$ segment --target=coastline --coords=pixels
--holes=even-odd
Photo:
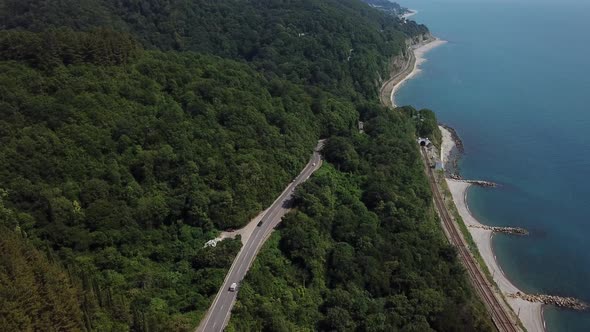
[[[412,78],[416,75],[421,71],[420,65],[427,60],[424,57],[426,53],[437,47],[446,43],[447,41],[442,40],[438,38],[434,38],[424,43],[418,45],[414,48],[412,50],[415,58],[412,69],[409,73],[400,80],[393,85],[389,98],[393,107],[398,107],[395,103],[395,94],[403,84],[408,80]],[[416,14],[415,10],[410,16]]]
[[[479,226],[482,225],[472,214],[469,209],[467,202],[467,194],[471,184],[451,179],[445,177],[447,185],[452,195],[452,198],[458,212],[469,231],[476,245],[479,252],[499,289],[504,295],[519,292],[524,293],[514,285],[506,276],[497,261],[492,246],[493,231],[480,228],[469,227],[469,225]],[[504,296],[505,300],[519,317],[520,321],[528,331],[545,331],[545,324],[542,309],[542,304],[529,302],[521,299]],[[441,158],[446,163],[452,159],[451,153],[455,148],[455,144],[452,138],[450,131],[443,127],[439,126],[442,134],[442,146],[443,154]]]
[[[408,8],[409,12],[402,15],[401,14],[401,18],[407,19],[412,16],[417,14],[418,12],[417,10],[409,9]]]

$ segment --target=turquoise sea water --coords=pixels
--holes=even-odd
[[[396,97],[397,104],[434,109],[440,121],[455,127],[464,143],[466,151],[461,164],[463,177],[491,180],[503,185],[494,189],[471,188],[468,197],[469,208],[485,224],[524,227],[532,232],[528,237],[494,236],[493,246],[500,264],[513,283],[525,291],[577,297],[590,303],[590,0],[545,1],[517,0],[400,0],[401,4],[419,11],[412,19],[428,25],[433,34],[450,42],[427,54],[422,73],[402,87]],[[544,314],[548,331],[590,331],[590,314],[545,307]]]

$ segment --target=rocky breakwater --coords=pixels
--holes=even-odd
[[[489,230],[495,232],[501,233],[505,233],[519,235],[528,235],[529,233],[526,229],[517,227],[501,227],[497,226],[477,225],[469,225],[469,227]]]
[[[548,305],[554,305],[560,307],[582,311],[585,311],[589,309],[589,305],[584,302],[575,298],[569,297],[564,297],[551,295],[537,294],[528,294],[517,292],[512,294],[508,294],[509,297],[522,299],[526,301],[540,303]]]
[[[462,180],[465,182],[476,185],[484,187],[496,187],[499,186],[495,183],[490,181],[476,180]]]
[[[468,180],[462,179],[461,175],[453,174],[448,177],[451,178],[451,179],[475,185],[483,187],[497,187],[498,185],[499,184],[490,181],[480,180]]]

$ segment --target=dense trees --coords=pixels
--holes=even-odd
[[[465,277],[464,271],[442,233],[431,205],[431,198],[417,149],[413,140],[415,129],[411,117],[378,110],[376,115],[366,122],[367,134],[331,138],[326,147],[326,158],[330,162],[296,193],[296,210],[286,216],[279,230],[265,247],[243,283],[229,328],[236,331],[257,330],[275,331],[275,322],[300,330],[351,331],[488,331],[494,330],[482,304],[475,299]],[[350,164],[359,165],[343,173],[336,170]]]
[[[457,326],[480,326],[465,293],[461,273],[432,224],[428,191],[418,167],[407,117],[386,114],[373,103],[381,80],[389,74],[389,58],[405,48],[406,39],[428,32],[425,27],[372,9],[356,0],[255,1],[157,0],[142,1],[96,0],[8,0],[1,6],[0,57],[0,243],[2,272],[0,322],[14,330],[185,331],[193,329],[223,280],[224,274],[241,245],[239,239],[222,242],[212,249],[202,246],[222,229],[240,227],[267,205],[304,164],[319,137],[331,137],[325,155],[334,166],[297,194],[299,212],[288,216],[280,237],[274,237],[258,268],[265,273],[281,273],[270,283],[262,272],[249,275],[254,286],[263,282],[267,290],[244,287],[240,316],[247,317],[240,329],[292,330],[302,326],[325,329],[382,329],[415,321],[415,328],[452,326],[454,318],[462,320]],[[429,131],[436,119],[425,112],[421,131]],[[368,136],[356,134],[358,119],[365,120]],[[439,270],[418,270],[423,263],[430,263]],[[453,278],[443,288],[439,277]],[[249,308],[251,297],[261,306]]]
[[[0,64],[0,89],[8,92],[3,101],[0,144],[0,181],[8,193],[6,202],[22,213],[6,227],[18,227],[38,245],[46,243],[64,265],[84,282],[87,321],[94,327],[122,328],[126,324],[164,329],[177,322],[169,315],[203,311],[239,247],[199,249],[219,229],[241,226],[273,200],[274,196],[303,165],[320,132],[311,107],[311,99],[298,87],[279,79],[269,82],[245,65],[207,56],[146,52],[130,66],[96,66],[92,64],[71,65],[46,71],[7,61]],[[154,317],[151,301],[165,301]],[[318,117],[324,113],[320,107]]]
[[[0,13],[4,18],[1,27],[5,29],[23,28],[35,31],[43,31],[49,28],[64,26],[79,30],[91,30],[97,27],[110,26],[118,30],[130,32],[147,48],[156,48],[166,50],[197,51],[250,62],[256,69],[270,77],[281,77],[295,83],[311,84],[337,93],[342,97],[355,100],[375,97],[379,80],[390,74],[388,66],[390,57],[405,48],[405,38],[428,32],[425,26],[411,22],[405,23],[395,17],[371,8],[357,0],[316,0],[294,1],[272,0],[217,0],[155,0],[133,1],[103,0],[68,1],[26,0],[6,0],[7,4]]]
[[[57,266],[49,261],[44,255],[22,240],[26,233],[18,227],[9,230],[8,225],[13,225],[23,217],[3,205],[7,192],[0,189],[0,325],[4,331],[15,331],[46,330],[49,326],[52,331],[78,331],[84,328],[79,305],[81,294],[78,289],[72,286],[68,275]]]
[[[412,119],[416,127],[416,135],[419,137],[428,137],[436,145],[440,147],[442,140],[440,130],[438,130],[438,123],[435,115],[433,111],[427,109],[417,110],[410,106],[405,106],[398,109]]]
[[[139,51],[139,44],[128,35],[107,29],[96,29],[89,32],[75,32],[69,28],[47,30],[42,33],[35,33],[27,31],[4,30],[0,32],[0,60],[14,60],[26,62],[32,66],[46,69],[61,65],[88,63],[100,65],[119,65],[128,63],[132,58],[136,57]]]

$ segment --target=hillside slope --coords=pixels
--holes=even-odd
[[[412,22],[405,24],[395,17],[371,8],[357,0],[254,1],[220,0],[82,0],[7,0],[0,10],[3,19],[0,34],[0,156],[0,186],[7,194],[2,202],[14,216],[0,220],[1,226],[10,231],[5,240],[11,248],[33,248],[52,259],[38,274],[53,273],[63,280],[63,296],[72,300],[81,310],[69,310],[71,330],[124,331],[185,331],[193,329],[208,306],[241,243],[237,240],[225,241],[213,249],[202,246],[222,229],[240,227],[270,203],[301,167],[318,138],[339,137],[349,139],[357,134],[357,122],[380,110],[376,96],[381,81],[390,73],[390,58],[402,52],[408,39],[428,32],[425,27]],[[16,261],[17,250],[3,251],[4,262]],[[50,330],[55,322],[43,319],[35,329]],[[48,293],[41,291],[37,303],[52,303]],[[411,138],[407,135],[395,142],[411,147]],[[30,287],[42,288],[42,279],[32,279]],[[364,177],[377,165],[363,164]],[[405,208],[413,212],[415,205],[410,200]],[[55,313],[67,310],[55,306]],[[73,303],[64,299],[65,308]],[[412,186],[413,176],[405,184]],[[16,286],[22,292],[25,283]]]
[[[278,231],[274,233],[242,284],[228,330],[233,331],[473,331],[494,331],[493,326],[485,308],[467,281],[464,270],[442,232],[437,216],[432,207],[432,199],[414,139],[417,129],[431,137],[433,132],[422,127],[420,118],[435,118],[430,111],[419,111],[406,107],[395,110],[376,108],[364,114],[366,133],[331,137],[324,149],[327,162],[311,180],[296,192],[296,209],[285,217]]]

